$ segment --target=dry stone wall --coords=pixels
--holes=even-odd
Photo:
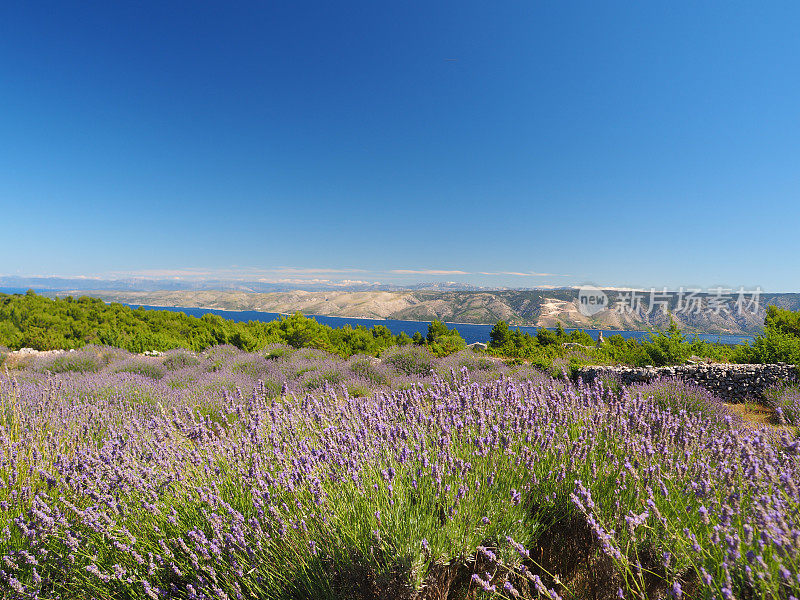
[[[589,381],[598,378],[614,378],[625,384],[649,382],[659,378],[678,378],[698,384],[726,401],[735,403],[753,399],[760,399],[767,388],[799,382],[797,370],[794,365],[780,364],[700,364],[660,367],[589,366],[578,369],[575,373],[576,377]]]

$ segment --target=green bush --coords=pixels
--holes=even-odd
[[[631,395],[640,394],[644,397],[652,397],[661,408],[668,409],[676,413],[683,411],[691,413],[702,413],[707,417],[720,421],[726,417],[735,419],[734,415],[725,407],[722,401],[707,390],[694,383],[675,378],[659,379],[652,382],[631,385],[628,389]]]
[[[667,334],[661,333],[655,335],[651,335],[649,339],[641,342],[641,344],[647,356],[648,364],[655,366],[662,366],[683,364],[690,355],[691,349],[674,321],[670,319],[670,324]]]
[[[768,306],[765,318],[765,329],[772,329],[778,332],[791,335],[796,337],[800,337],[800,311],[795,312],[790,310],[780,308],[773,306]]]
[[[325,384],[335,386],[346,380],[345,376],[341,371],[334,369],[328,369],[323,372],[310,372],[308,376],[304,378],[303,385],[308,389],[312,390],[324,388]]]
[[[162,366],[152,360],[142,360],[132,359],[134,360],[126,361],[116,367],[115,372],[124,372],[137,374],[151,379],[158,380],[162,379],[166,373]]]
[[[781,362],[791,364],[800,365],[800,337],[792,333],[768,325],[762,335],[758,336],[752,345],[741,347],[734,356],[734,361],[742,363],[777,363]]]
[[[385,358],[386,362],[401,374],[408,375],[419,375],[423,376],[429,374],[433,366],[433,359],[431,354],[425,347],[412,347],[393,353]]]
[[[371,389],[365,385],[359,384],[349,384],[347,387],[348,395],[355,398],[360,397],[366,397],[371,395]]]
[[[24,295],[0,294],[0,344],[15,349],[30,347],[37,350],[72,349],[92,344],[119,347],[135,353],[153,350],[164,351],[181,348],[199,351],[218,345],[228,345],[249,351],[284,344],[297,348],[318,348],[346,357],[356,354],[376,355],[395,344],[408,344],[408,336],[395,336],[384,326],[331,328],[299,313],[270,322],[235,322],[210,313],[198,318],[174,311],[135,309],[116,303],[107,304],[98,299],[88,297],[51,299],[30,292]]]
[[[175,370],[200,364],[200,361],[195,354],[181,350],[172,352],[171,352],[163,358],[162,363],[163,367],[168,370]]]
[[[534,335],[518,330],[511,330],[505,322],[499,320],[490,333],[489,353],[498,356],[526,359],[536,366],[558,373],[589,364],[625,364],[633,366],[659,366],[683,364],[693,355],[718,361],[734,361],[740,350],[733,346],[721,344],[711,344],[695,339],[688,342],[675,323],[671,320],[669,329],[665,332],[654,332],[644,339],[625,338],[620,335],[609,335],[600,346],[584,330],[577,330],[567,333],[560,325],[554,330],[541,329]]]
[[[266,364],[265,360],[255,357],[233,363],[230,370],[235,373],[241,373],[246,375],[252,379],[261,379],[266,370]]]
[[[373,363],[371,359],[367,358],[359,358],[352,361],[350,365],[350,371],[354,374],[367,380],[376,385],[390,385],[390,376],[377,364]]]
[[[459,333],[456,329],[449,329],[446,324],[437,320],[433,320],[429,325],[425,343],[432,354],[438,357],[444,357],[459,351],[465,347],[466,343]]]
[[[283,357],[289,354],[290,349],[285,347],[277,346],[266,351],[264,356],[266,360],[275,360]]]
[[[800,425],[800,386],[787,384],[767,390],[764,394],[766,405],[775,409],[778,422],[784,424],[788,424],[796,426]]]
[[[429,344],[428,347],[430,351],[434,356],[441,357],[447,356],[463,349],[466,347],[466,341],[457,333],[455,334],[445,335],[437,337],[434,342]]]
[[[53,373],[74,372],[95,372],[100,370],[104,366],[97,355],[84,352],[68,352],[56,356],[48,360],[42,362],[39,369]]]

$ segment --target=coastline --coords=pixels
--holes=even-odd
[[[185,309],[214,311],[238,313],[251,312],[266,314],[276,314],[282,316],[290,316],[295,313],[276,312],[252,309],[238,309],[205,307],[201,306],[196,307],[167,305],[119,303],[130,307],[141,306],[150,309]],[[603,332],[605,336],[625,333],[634,334],[646,334],[659,333],[659,330],[624,329],[608,329],[593,327],[570,327],[564,326],[565,331],[581,330],[589,332]],[[429,323],[432,321],[423,321],[403,319],[393,319],[373,317],[359,317],[303,313],[297,310],[307,318],[320,317],[353,320],[416,323]],[[705,336],[729,336],[744,339],[752,339],[756,336],[748,334],[709,332],[681,332],[688,338],[700,335]],[[472,326],[493,327],[496,323],[473,323],[444,321],[446,325],[463,326]],[[520,328],[537,329],[542,328],[537,325],[509,325],[510,329]],[[104,301],[107,305],[113,302]]]

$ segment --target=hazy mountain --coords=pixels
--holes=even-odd
[[[680,327],[686,331],[714,333],[755,333],[762,329],[766,305],[770,304],[794,310],[800,310],[800,293],[761,294],[757,299],[758,307],[750,306],[740,314],[735,305],[738,296],[733,293],[719,310],[713,310],[714,296],[707,294],[698,294],[699,311],[685,311],[686,301],[677,292],[670,292],[649,310],[650,293],[638,292],[636,302],[631,302],[630,291],[606,290],[611,308],[589,317],[581,312],[577,288],[563,288],[546,290],[367,290],[292,291],[263,293],[228,290],[166,290],[152,291],[90,290],[61,292],[57,295],[90,295],[108,301],[145,305],[176,306],[289,313],[298,311],[308,315],[319,315],[428,321],[438,319],[450,322],[493,323],[501,319],[515,325],[554,326],[560,322],[566,327],[578,327],[626,330],[662,329],[668,326],[670,315],[662,309],[667,308]],[[631,310],[618,310],[623,305],[629,306]]]
[[[272,282],[239,280],[209,279],[198,280],[182,279],[121,278],[116,279],[41,277],[0,276],[0,288],[14,291],[32,289],[38,292],[51,292],[75,290],[90,291],[120,291],[143,292],[166,291],[193,291],[197,290],[214,291],[273,292],[286,292],[298,290],[315,291],[356,291],[379,290],[399,291],[406,290],[470,290],[493,289],[456,282],[435,282],[406,285],[398,285],[348,281],[342,282],[331,281],[327,282],[311,281]]]

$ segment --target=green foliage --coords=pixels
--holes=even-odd
[[[433,359],[430,352],[424,348],[413,347],[401,350],[387,356],[384,360],[402,374],[412,376],[412,375],[423,376],[429,374],[433,366]]]
[[[267,323],[254,321],[244,323],[231,321],[211,313],[197,319],[180,312],[133,309],[118,303],[107,304],[91,297],[51,299],[30,292],[23,295],[0,294],[0,344],[15,349],[26,347],[43,350],[80,348],[88,344],[113,346],[137,353],[153,350],[164,351],[181,348],[199,351],[216,345],[229,344],[243,350],[253,351],[283,343],[295,348],[309,347],[328,351],[346,357],[356,354],[378,355],[390,346],[410,344],[411,339],[406,335],[394,336],[386,326],[379,325],[372,328],[347,326],[335,329],[298,314]],[[437,345],[437,352],[449,352],[460,346],[449,339]],[[170,370],[180,367],[181,358],[174,358],[165,365]],[[458,335],[445,327],[443,334],[449,336]]]
[[[679,329],[674,321],[670,318],[670,325],[666,334],[651,335],[649,340],[642,343],[645,352],[649,359],[649,364],[656,366],[683,364],[690,355],[690,349]]]
[[[505,322],[499,321],[493,328],[490,335],[489,350],[493,355],[525,359],[539,367],[560,375],[563,370],[569,373],[582,366],[593,364],[625,364],[633,366],[660,366],[682,364],[693,355],[718,361],[734,361],[738,349],[722,344],[710,344],[697,339],[687,340],[672,319],[667,332],[654,333],[644,339],[625,338],[619,334],[607,337],[602,345],[598,346],[591,336],[583,330],[577,330],[567,333],[560,324],[555,330],[539,329],[535,336],[519,330],[511,330]]]
[[[589,364],[625,364],[633,366],[662,366],[683,364],[692,356],[719,362],[748,363],[784,363],[800,365],[800,313],[769,306],[767,312],[764,331],[752,344],[732,345],[706,342],[695,338],[688,341],[672,319],[666,332],[653,333],[644,339],[624,338],[620,335],[609,336],[598,348],[589,335],[582,331],[574,331],[568,334],[560,326],[554,331],[541,329],[534,335],[510,329],[505,322],[499,321],[491,330],[489,348],[493,355],[525,359],[538,366],[558,372]],[[575,344],[586,348],[576,350]]]
[[[540,328],[537,333],[536,340],[540,346],[546,346],[553,345],[559,343],[559,339],[556,333],[548,329],[544,328]]]
[[[454,335],[446,335],[437,337],[434,343],[428,345],[429,350],[437,357],[442,357],[447,356],[465,348],[466,344],[465,340],[457,333]]]
[[[800,313],[769,306],[765,319],[765,329],[762,335],[758,336],[752,345],[740,347],[734,357],[735,362],[770,363],[776,363],[780,362],[798,365],[798,369],[800,372]]]
[[[116,367],[115,372],[124,372],[136,374],[152,379],[157,380],[162,379],[166,374],[162,366],[153,359],[146,359],[140,360],[136,359],[132,359],[122,363]]]
[[[560,376],[561,370],[570,370],[566,364],[559,364],[556,359],[565,358],[574,352],[575,346],[581,347],[583,353],[579,356],[573,356],[567,361],[572,369],[577,364],[594,364],[593,350],[595,343],[591,336],[581,330],[566,333],[562,326],[553,331],[540,327],[535,336],[517,329],[512,331],[504,321],[498,321],[490,333],[489,352],[494,355],[528,360],[532,364],[544,370],[555,370]]]
[[[434,343],[438,337],[443,336],[450,334],[449,328],[442,322],[438,320],[434,320],[429,324],[426,339],[426,341],[430,344]]]
[[[765,329],[769,329],[774,330],[780,333],[793,335],[800,338],[800,311],[795,312],[785,309],[781,309],[774,306],[768,306],[765,318]]]
[[[764,396],[767,405],[775,409],[776,413],[777,421],[782,424],[788,424],[796,426],[800,426],[800,386],[788,384],[784,384],[765,391]]]
[[[489,347],[497,349],[501,349],[509,343],[511,333],[508,325],[505,321],[499,320],[493,327],[490,333]]]
[[[165,356],[162,362],[163,367],[168,370],[175,370],[200,364],[200,361],[195,354],[184,351],[176,351]]]
[[[390,379],[387,373],[377,364],[372,362],[373,359],[367,358],[356,358],[350,365],[350,371],[355,375],[365,379],[374,384],[379,385],[390,385]]]
[[[467,344],[456,329],[449,329],[446,324],[438,320],[434,320],[429,324],[427,334],[423,342],[428,348],[433,355],[440,357],[447,356],[463,349]]]
[[[75,372],[95,372],[100,370],[103,365],[99,357],[85,352],[69,352],[55,357],[44,363],[41,368],[52,373]]]
[[[670,326],[666,333],[661,332],[652,334],[644,339],[626,339],[619,335],[609,336],[598,352],[612,362],[627,364],[634,366],[661,366],[683,364],[692,355],[707,357],[712,350],[716,352],[716,358],[721,359],[727,358],[726,353],[721,350],[717,350],[718,344],[710,344],[696,340],[688,342],[674,321],[670,320]]]
[[[464,348],[465,342],[458,331],[437,320],[430,323],[426,337],[417,332],[411,339],[405,334],[394,336],[386,326],[330,328],[298,313],[272,322],[234,322],[211,313],[198,319],[179,312],[135,309],[116,303],[108,304],[90,297],[51,299],[29,292],[24,295],[0,294],[0,345],[13,349],[29,347],[39,350],[78,349],[90,345],[108,345],[139,353],[151,350],[165,351],[180,348],[198,351],[214,346],[227,344],[249,351],[267,349],[266,358],[276,358],[286,351],[281,345],[293,348],[314,348],[346,357],[357,355],[378,356],[391,347],[424,347],[435,356],[446,356]],[[656,333],[643,340],[610,336],[599,348],[585,331],[566,332],[560,324],[554,331],[541,329],[534,335],[511,329],[505,321],[498,321],[490,333],[489,352],[493,355],[526,360],[544,369],[569,370],[587,364],[627,364],[636,366],[681,364],[692,355],[717,361],[764,363],[781,362],[800,364],[800,313],[769,306],[767,311],[764,333],[751,345],[731,346],[686,339],[673,322],[666,333]],[[165,357],[163,368],[171,370],[189,366],[178,353],[175,358]],[[82,369],[91,365],[65,364],[56,369]]]

